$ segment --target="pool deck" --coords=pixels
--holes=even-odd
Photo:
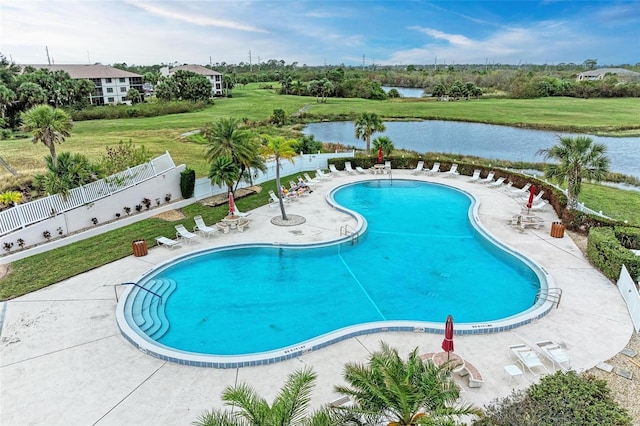
[[[365,362],[383,340],[405,355],[418,346],[420,353],[439,352],[443,335],[405,332],[370,334],[352,338],[294,359],[266,366],[223,369],[189,367],[160,360],[138,350],[122,336],[115,320],[116,294],[124,290],[116,284],[134,280],[152,267],[173,257],[203,248],[248,242],[302,243],[328,241],[338,238],[341,225],[355,226],[355,219],[329,206],[323,195],[337,185],[364,179],[389,178],[385,175],[347,175],[343,173],[325,182],[306,198],[286,205],[287,212],[307,218],[303,225],[284,227],[271,224],[269,219],[280,214],[279,207],[264,206],[251,212],[251,226],[242,233],[220,234],[174,250],[154,246],[145,257],[128,257],[19,298],[0,304],[0,425],[126,425],[189,424],[206,410],[223,407],[220,396],[226,386],[246,381],[271,403],[289,373],[304,366],[312,366],[318,377],[311,401],[314,408],[339,398],[333,390],[334,385],[343,384],[342,373],[345,362]],[[531,373],[510,380],[503,367],[516,363],[510,356],[509,345],[524,343],[534,346],[536,341],[551,340],[564,346],[576,369],[588,369],[612,357],[625,347],[634,330],[626,307],[616,287],[585,260],[581,252],[569,237],[555,238],[550,236],[551,222],[558,220],[551,208],[535,214],[545,219],[544,226],[519,232],[507,223],[522,202],[508,196],[506,192],[468,181],[468,177],[414,176],[407,170],[393,170],[393,178],[410,178],[447,184],[468,191],[480,201],[479,212],[480,221],[496,239],[532,259],[547,270],[563,293],[560,305],[543,318],[511,331],[490,334],[454,336],[455,352],[474,365],[485,379],[481,388],[469,388],[465,380],[456,378],[462,385],[463,401],[482,406],[495,398],[507,396],[515,388],[523,388],[538,380]]]

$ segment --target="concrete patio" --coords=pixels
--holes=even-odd
[[[355,219],[330,207],[325,201],[324,193],[336,185],[360,179],[387,179],[386,175],[343,175],[330,179],[304,199],[287,205],[287,212],[305,217],[305,224],[288,227],[275,226],[269,220],[279,214],[279,209],[265,206],[251,212],[251,226],[243,233],[220,234],[174,250],[159,247],[151,248],[147,256],[126,258],[0,305],[0,424],[7,425],[125,425],[191,424],[203,411],[222,406],[220,395],[226,386],[246,381],[271,402],[289,373],[306,365],[311,366],[318,375],[311,405],[317,407],[340,397],[333,390],[334,385],[343,383],[342,373],[345,362],[365,362],[384,340],[404,355],[418,346],[420,353],[439,351],[443,336],[438,334],[410,333],[381,333],[352,338],[292,360],[266,366],[222,370],[182,366],[157,359],[138,351],[121,335],[115,320],[116,297],[123,291],[117,284],[133,280],[157,264],[188,251],[243,242],[296,243],[325,241],[338,238],[341,225],[355,226]],[[633,333],[633,327],[626,308],[616,287],[585,260],[580,250],[569,237],[555,238],[550,236],[550,226],[557,218],[550,208],[537,214],[545,219],[544,227],[519,232],[507,223],[522,202],[508,196],[504,191],[468,182],[468,177],[453,179],[412,175],[409,170],[393,170],[393,178],[411,178],[448,184],[474,194],[480,202],[479,217],[484,226],[500,241],[537,262],[549,272],[563,292],[559,307],[540,320],[508,332],[483,335],[455,336],[455,351],[477,367],[484,377],[483,387],[469,388],[462,379],[462,400],[481,406],[498,397],[507,396],[513,388],[525,388],[537,379],[530,374],[512,380],[505,374],[504,367],[515,363],[507,347],[512,344],[551,340],[564,346],[576,369],[587,369],[610,358],[624,348]]]

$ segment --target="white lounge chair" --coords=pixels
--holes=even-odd
[[[425,169],[426,174],[429,175],[433,175],[439,172],[440,164],[439,162],[434,162],[434,163],[431,169]]]
[[[162,236],[160,236],[155,238],[158,244],[171,249],[181,246],[181,242]]]
[[[175,237],[179,240],[181,240],[185,241],[189,243],[196,240],[198,236],[196,234],[189,231],[182,224],[174,225],[177,232]]]
[[[349,174],[356,174],[356,172],[352,167],[351,162],[345,162],[345,171]]]
[[[495,173],[494,171],[490,171],[487,176],[483,179],[480,179],[479,182],[483,184],[488,184],[492,182],[493,182],[493,180]]]
[[[306,181],[307,182],[311,185],[319,185],[321,184],[320,180],[315,178],[311,178],[309,174],[308,173],[304,173],[304,177]]]
[[[252,214],[250,213],[252,212],[241,212],[238,208],[236,204],[234,214],[241,217],[246,217]]]
[[[488,184],[488,187],[493,188],[497,188],[504,184],[505,178],[506,177],[500,177],[495,181]]]
[[[334,164],[329,164],[329,169],[331,173],[334,173],[339,176],[340,172],[336,167]]]
[[[278,205],[280,200],[273,190],[269,190],[269,197],[270,195],[269,206],[272,207]],[[286,203],[290,203],[290,199],[286,197],[283,197],[283,202]]]
[[[355,167],[356,172],[360,173],[361,174],[365,174],[367,173],[362,167],[358,166]]]
[[[385,161],[384,168],[384,173],[386,174],[391,172],[391,161]]]
[[[532,205],[534,203],[538,203],[542,198],[545,192],[546,191],[542,190],[537,194],[535,195],[532,201]],[[529,196],[527,195],[528,196],[524,196],[521,198],[523,201],[528,203]]]
[[[194,231],[195,233],[204,236],[208,237],[211,236],[217,232],[217,229],[206,225],[203,220],[202,216],[198,215],[193,217],[196,225],[195,224]]]
[[[563,348],[551,341],[550,340],[538,342],[536,344],[541,350],[544,355],[552,362],[555,367],[565,370],[570,370],[572,367],[572,361],[570,357]]]
[[[456,177],[460,174],[457,172],[458,164],[454,163],[451,167],[449,171],[445,172],[443,172],[443,176],[446,177]]]
[[[516,189],[511,190],[511,194],[512,196],[516,196],[521,195],[528,191],[531,186],[531,183],[526,183],[522,188]]]
[[[475,169],[473,174],[469,179],[470,182],[476,182],[480,180],[480,176],[481,170],[479,169]]]
[[[419,175],[418,174],[423,171],[424,161],[418,161],[416,168],[411,172],[415,175]]]
[[[325,180],[330,178],[331,176],[332,178],[331,174],[324,173],[321,169],[317,169],[316,172],[316,177],[322,180]]]
[[[528,346],[524,344],[517,344],[509,346],[512,353],[516,358],[519,363],[526,369],[530,371],[534,375],[538,375],[546,373],[549,373],[549,371],[540,359],[536,353]]]

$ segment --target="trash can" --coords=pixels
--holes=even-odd
[[[148,253],[147,245],[145,240],[134,240],[132,243],[133,253],[135,257],[139,257],[147,255]]]
[[[563,238],[565,229],[565,225],[563,223],[559,222],[553,222],[551,226],[551,231],[550,235],[553,237],[558,238]]]

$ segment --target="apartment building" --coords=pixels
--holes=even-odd
[[[166,67],[161,68],[160,71],[163,76],[167,77],[179,70],[188,71],[205,76],[211,83],[212,89],[212,96],[223,96],[224,93],[223,88],[223,74],[199,65],[184,65],[172,68]]]

